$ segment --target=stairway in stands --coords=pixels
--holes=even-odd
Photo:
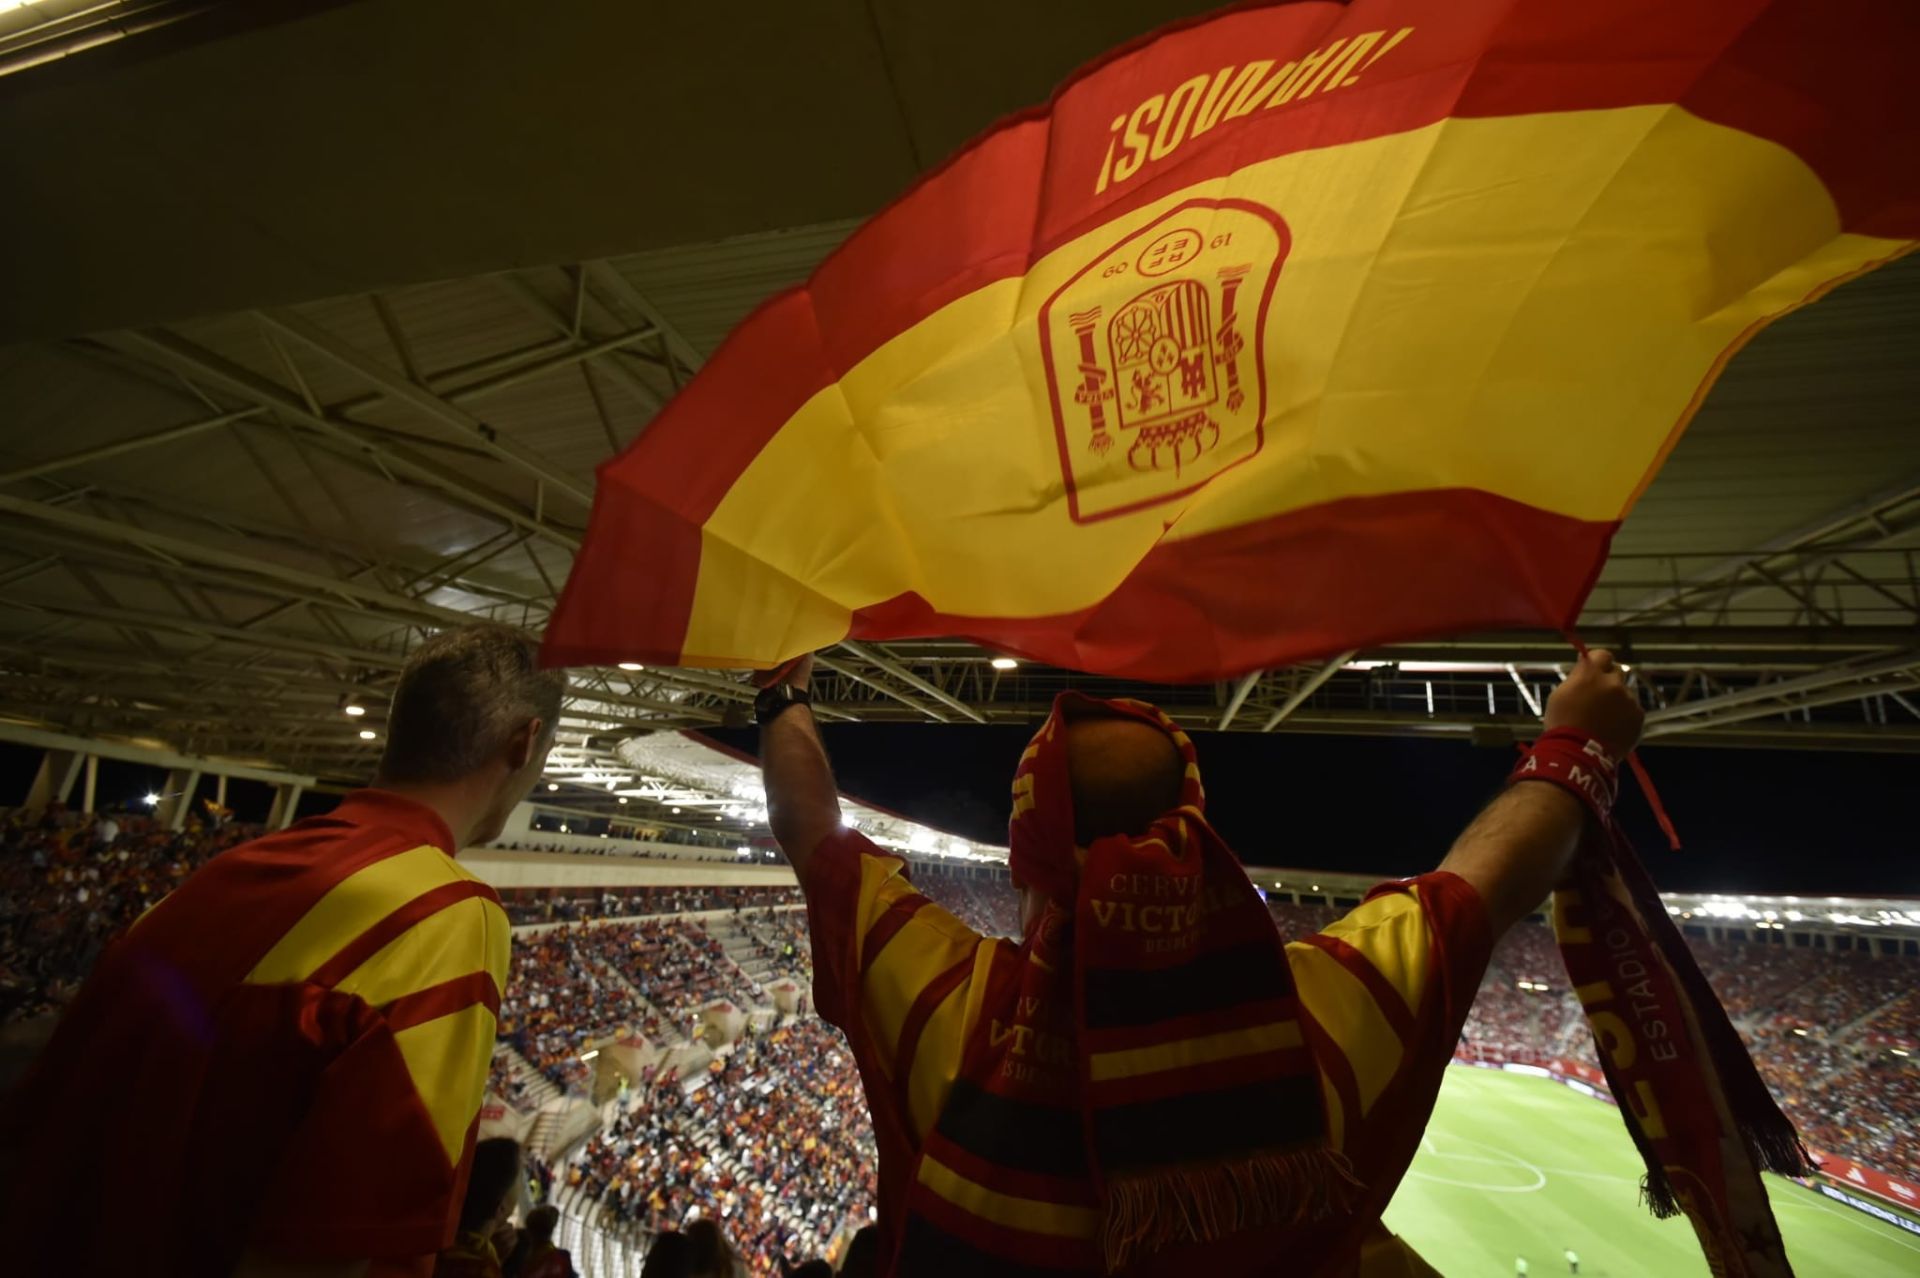
[[[512,1075],[524,1084],[526,1091],[524,1099],[514,1101],[516,1108],[527,1109],[539,1108],[560,1095],[562,1090],[508,1043],[496,1042],[494,1058],[505,1060]]]
[[[755,986],[763,991],[768,983],[786,975],[793,975],[805,982],[805,973],[797,969],[789,971],[775,956],[762,953],[748,929],[732,917],[716,917],[703,922],[704,929],[719,941],[729,960],[744,973]]]

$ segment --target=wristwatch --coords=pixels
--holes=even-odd
[[[810,704],[812,699],[809,692],[783,680],[760,691],[756,697],[754,705],[756,723],[764,729],[791,706],[798,704]]]

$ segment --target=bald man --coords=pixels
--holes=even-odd
[[[841,825],[835,783],[807,702],[811,662],[803,660],[761,692],[757,705],[771,823],[807,894],[819,1011],[848,1034],[873,1114],[880,1155],[881,1274],[929,1278],[1121,1273],[1132,1275],[1421,1275],[1433,1272],[1378,1223],[1414,1152],[1494,940],[1564,879],[1588,817],[1581,801],[1555,784],[1514,784],[1479,815],[1433,874],[1379,885],[1355,911],[1320,934],[1285,943],[1237,859],[1208,824],[1198,761],[1188,736],[1150,704],[1063,694],[1020,758],[1014,778],[1009,867],[1022,895],[1022,940],[982,937],[914,891],[904,862]],[[1587,655],[1549,701],[1546,726],[1579,733],[1589,749],[1619,759],[1638,742],[1642,713],[1611,656]]]

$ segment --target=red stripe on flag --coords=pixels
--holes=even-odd
[[[1564,628],[1581,605],[1617,525],[1569,518],[1476,490],[1448,489],[1344,499],[1201,536],[1158,544],[1103,602],[1073,613],[1030,618],[987,618],[939,613],[912,593],[855,612],[849,636],[862,640],[930,634],[954,635],[1042,663],[1160,682],[1183,682],[1310,660],[1342,649],[1472,630],[1536,626]],[[1448,553],[1428,560],[1408,548],[1445,544]]]

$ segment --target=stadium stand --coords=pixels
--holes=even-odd
[[[668,1077],[646,1091],[610,1128],[593,1136],[569,1168],[557,1201],[592,1225],[634,1238],[684,1226],[703,1215],[717,1220],[757,1273],[776,1273],[779,1258],[796,1263],[826,1251],[836,1237],[866,1222],[876,1188],[873,1138],[850,1052],[838,1032],[815,1018],[745,1039],[691,1081]]]
[[[608,1105],[606,1121],[552,1149],[554,1196],[567,1215],[570,1245],[582,1246],[583,1228],[603,1231],[636,1256],[654,1231],[716,1218],[758,1275],[826,1252],[866,1220],[873,1193],[873,1141],[851,1061],[837,1032],[811,1016],[775,1016],[767,988],[781,976],[807,983],[812,965],[795,888],[658,887],[511,889],[502,894],[518,927],[488,1092],[521,1115],[579,1101],[590,1082],[583,1046],[623,1031],[687,1052],[693,1014],[719,999],[755,1013],[746,1033],[682,1077],[669,1066]],[[1812,1146],[1912,1180],[1920,1172],[1920,960],[1690,933],[1689,941],[1775,1091]],[[138,816],[118,819],[118,830],[58,811],[30,820],[15,812],[0,820],[0,1019],[21,1020],[56,1010],[78,985],[103,943],[204,861],[255,831],[194,825],[175,835]],[[1463,1035],[1461,1054],[1498,1059],[1558,1058],[1598,1063],[1548,928],[1537,920],[1514,928],[1496,950]],[[928,866],[914,871],[920,891],[981,931],[1016,934],[1019,900],[1005,880]],[[1274,900],[1269,905],[1285,936],[1304,935],[1340,916],[1339,907]]]

